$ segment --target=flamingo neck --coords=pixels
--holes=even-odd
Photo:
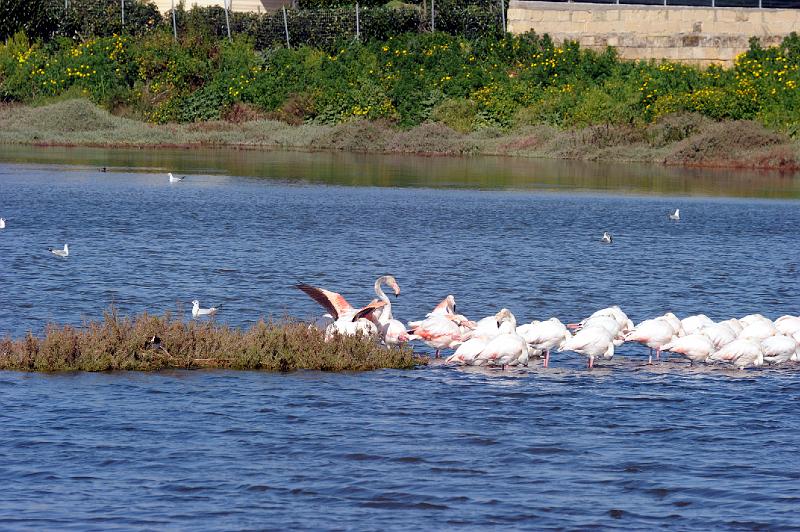
[[[386,304],[380,311],[380,321],[387,321],[393,319],[391,305],[391,301],[382,289],[382,285],[386,280],[386,275],[378,278],[375,282],[374,286],[374,290],[378,298]]]

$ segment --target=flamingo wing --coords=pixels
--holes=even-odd
[[[376,310],[385,306],[386,306],[386,302],[378,300],[374,300],[364,307],[358,310],[353,316],[352,321],[354,322],[361,318],[367,318]]]
[[[336,319],[354,309],[341,294],[316,287],[303,283],[301,283],[294,286],[304,292],[318,303],[329,313]]]

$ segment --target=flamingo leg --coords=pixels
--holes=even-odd
[[[593,367],[593,357],[590,357],[589,360],[588,365],[589,369],[592,369]]]
[[[661,348],[657,348],[656,351],[656,360],[659,361],[660,361]]]
[[[438,349],[436,349],[435,354],[435,358],[439,358],[440,356],[440,350]]]
[[[547,348],[545,355],[543,367],[547,368],[549,365],[550,350],[548,349]]]
[[[648,365],[652,365],[652,352],[653,352],[652,348],[649,348],[649,354],[648,361]]]

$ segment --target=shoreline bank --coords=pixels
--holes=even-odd
[[[382,121],[353,121],[334,126],[313,124],[291,125],[283,122],[263,119],[241,122],[217,121],[156,125],[116,116],[85,100],[64,100],[40,107],[17,105],[0,106],[0,144],[65,147],[165,149],[226,148],[240,150],[278,150],[318,152],[340,152],[434,156],[506,156],[524,158],[660,164],[664,166],[766,170],[790,174],[800,171],[800,142],[750,121],[715,122],[698,115],[673,115],[646,126],[604,124],[564,131],[544,124],[524,126],[510,131],[488,128],[469,133],[460,133],[440,123],[430,122],[404,130]]]

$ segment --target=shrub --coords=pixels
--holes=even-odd
[[[449,99],[444,101],[435,107],[431,114],[431,118],[446,125],[456,131],[465,133],[473,130],[478,108],[476,103],[471,100],[461,98],[459,99]]]

